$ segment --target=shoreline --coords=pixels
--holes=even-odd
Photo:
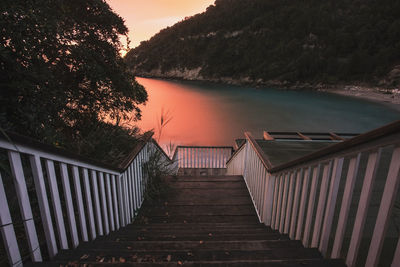
[[[347,84],[329,85],[320,83],[316,84],[304,83],[299,83],[291,84],[286,82],[274,81],[276,80],[266,82],[262,81],[251,81],[247,79],[239,80],[230,78],[212,79],[205,79],[201,77],[192,77],[188,78],[182,77],[147,75],[140,74],[136,77],[183,81],[206,82],[240,86],[253,86],[257,88],[264,87],[271,87],[286,90],[312,90],[327,93],[362,99],[385,105],[386,106],[400,112],[400,88],[392,88],[371,86],[365,85]]]

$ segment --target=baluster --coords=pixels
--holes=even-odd
[[[65,202],[66,202],[67,214],[69,222],[69,226],[72,242],[74,248],[78,246],[79,242],[79,240],[77,230],[73,204],[71,191],[70,187],[68,171],[67,166],[65,163],[60,163],[61,177],[63,187]]]
[[[297,227],[295,240],[301,240],[302,236],[303,225],[305,216],[306,207],[308,194],[308,190],[309,182],[311,174],[311,167],[310,167],[305,170],[302,190],[301,197],[299,211],[299,215]]]
[[[332,173],[331,182],[326,206],[325,211],[324,221],[322,229],[321,238],[319,249],[324,257],[325,255],[326,257],[331,230],[336,203],[342,171],[343,164],[344,158],[336,158],[335,160],[334,167]]]
[[[20,254],[16,237],[9,209],[9,207],[2,180],[1,173],[0,174],[0,228],[2,236],[4,243],[4,247],[7,253],[9,263],[12,267],[19,264],[22,263],[21,255]]]
[[[293,201],[293,208],[291,218],[290,230],[289,235],[290,238],[293,239],[295,238],[296,226],[297,221],[298,223],[298,216],[297,211],[298,213],[300,195],[302,180],[303,173],[303,169],[300,169],[297,173],[296,184],[295,189],[295,193]]]
[[[369,156],[366,170],[361,193],[357,211],[352,234],[349,248],[346,260],[347,267],[355,266],[356,261],[359,247],[360,245],[365,223],[368,210],[369,203],[372,195],[372,189],[376,175],[379,163],[381,152],[381,148],[376,152],[372,152]]]
[[[42,258],[39,244],[31,208],[27,189],[20,156],[19,152],[9,151],[8,153],[12,172],[14,180],[14,185],[15,187],[21,213],[22,220],[23,220],[29,247],[33,262],[38,262],[42,261]]]
[[[292,211],[293,201],[294,189],[295,185],[296,171],[294,170],[290,175],[288,197],[286,210],[285,221],[284,229],[284,233],[287,234],[289,233],[290,222]]]
[[[87,230],[86,219],[84,209],[83,199],[80,181],[79,174],[79,170],[77,166],[72,166],[72,174],[75,192],[75,194],[78,210],[80,226],[82,239],[85,242],[89,241],[88,240],[88,234]]]
[[[359,164],[361,156],[361,153],[358,153],[358,155],[350,160],[347,174],[346,183],[344,190],[340,211],[334,242],[332,251],[331,258],[340,258],[340,254],[344,237],[346,225],[348,220],[348,216],[350,209],[351,201],[355,183],[359,168]]]
[[[94,219],[93,207],[91,193],[89,179],[88,171],[85,167],[83,170],[84,189],[85,191],[86,205],[86,209],[89,216],[90,232],[92,240],[96,238],[96,231]]]
[[[277,211],[278,203],[278,198],[280,181],[281,179],[280,180],[281,175],[277,175],[279,176],[276,176],[276,180],[274,186],[274,195],[272,209],[271,226],[272,229],[275,229]]]
[[[130,210],[129,202],[128,187],[128,173],[125,173],[125,175],[123,178],[123,184],[124,198],[125,212],[125,216],[126,224],[130,224],[131,223]]]
[[[310,192],[308,204],[306,221],[305,226],[303,240],[303,244],[306,248],[307,247],[309,246],[311,227],[311,225],[314,212],[316,193],[317,193],[318,179],[320,175],[321,164],[317,164],[319,165],[313,169],[313,177],[312,179]]]
[[[108,215],[109,217],[110,227],[111,231],[116,231],[114,219],[114,214],[112,201],[111,186],[110,179],[110,174],[106,173],[105,175],[105,179],[106,183],[105,182],[106,187],[107,203],[109,211]]]
[[[54,164],[52,160],[46,160],[45,163],[47,172],[47,176],[50,188],[50,192],[52,200],[53,210],[55,214],[55,219],[57,230],[59,240],[61,249],[68,249],[68,244],[66,234],[65,226],[63,216],[63,212],[61,206],[60,197],[58,188],[56,175],[55,173]]]
[[[280,225],[280,221],[282,210],[283,194],[285,178],[285,174],[282,174],[280,178],[278,196],[278,203],[277,208],[275,225],[274,229],[277,230],[279,229]]]
[[[53,258],[58,252],[57,244],[53,227],[50,209],[48,201],[42,167],[40,157],[36,155],[30,156],[30,160],[32,171],[35,187],[36,195],[37,195],[40,212],[48,251],[50,258]]]
[[[98,228],[98,233],[101,237],[102,236],[104,235],[103,228],[102,218],[101,214],[99,196],[99,192],[97,180],[97,173],[95,170],[91,170],[91,180],[93,189],[94,199],[95,212],[96,220]]]
[[[107,204],[106,202],[107,200],[105,191],[104,176],[103,172],[99,172],[99,176],[98,177],[100,190],[101,200],[102,209],[103,219],[105,234],[108,235],[110,231],[109,228],[108,213],[107,208]]]
[[[116,226],[115,228],[117,231],[120,227],[120,212],[118,207],[118,203],[117,190],[119,176],[113,175],[111,175],[111,179],[112,191],[114,208],[115,226]]]
[[[319,243],[321,228],[323,216],[324,206],[325,208],[326,197],[328,189],[329,183],[330,172],[332,165],[332,161],[329,161],[329,163],[325,165],[323,171],[323,175],[320,188],[319,197],[316,214],[313,233],[311,245],[311,247],[318,247]]]
[[[282,234],[284,231],[284,225],[286,212],[287,200],[289,188],[289,181],[290,173],[287,173],[285,177],[285,181],[283,195],[282,201],[281,214],[279,230]]]
[[[133,166],[132,166],[134,161],[130,163],[130,164],[126,170],[126,184],[127,202],[127,206],[128,222],[130,222],[131,217],[132,219],[132,214],[134,213],[135,205],[136,204],[135,197],[133,194],[133,175],[134,177],[133,170]]]
[[[269,226],[271,225],[273,221],[273,217],[272,215],[273,211],[273,207],[275,206],[274,200],[275,198],[274,194],[276,186],[276,177],[268,173],[267,172],[265,168],[264,170],[266,174],[265,176],[266,178],[265,185],[266,187],[264,197],[264,206],[263,211],[264,209],[264,220],[265,224]]]
[[[399,187],[400,179],[400,146],[394,149],[392,156],[386,181],[378,214],[367,258],[366,265],[367,267],[371,266],[377,266],[379,262],[379,256],[380,256],[385,236],[389,223],[391,212],[396,199]],[[400,263],[400,249],[398,245],[392,265]]]

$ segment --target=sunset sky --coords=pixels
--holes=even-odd
[[[129,28],[129,37],[131,41],[130,47],[133,48],[140,44],[141,41],[147,40],[164,28],[172,25],[188,16],[191,16],[205,11],[208,6],[214,3],[215,0],[106,0],[113,10],[121,16],[125,21],[126,26]]]

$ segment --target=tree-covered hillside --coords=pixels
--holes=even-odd
[[[214,5],[207,8],[206,12],[194,16],[161,31],[153,37],[128,53],[126,57],[127,62],[136,74],[216,80],[223,78],[262,83],[275,80],[282,82],[317,82],[330,83],[359,81],[377,83],[385,80],[386,84],[396,85],[400,71],[396,66],[400,64],[400,1],[386,0],[295,0],[217,0]]]

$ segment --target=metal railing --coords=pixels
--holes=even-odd
[[[392,262],[393,267],[400,262],[400,250],[399,233],[393,225],[393,208],[399,190],[400,178],[400,120],[389,125],[326,148],[279,166],[272,166],[267,157],[250,134],[246,132],[246,142],[233,155],[227,163],[227,174],[243,175],[257,211],[260,221],[284,234],[288,234],[291,239],[301,240],[305,247],[315,247],[327,258],[345,258],[346,266],[378,266],[380,260]],[[393,243],[385,252],[392,251],[392,253],[381,258],[381,254],[385,240]],[[361,247],[369,248],[361,252]]]
[[[37,227],[38,218],[34,218],[32,210],[32,200],[28,192],[27,179],[33,179],[34,191],[40,213],[40,224],[43,228],[39,232],[44,234],[48,257],[52,258],[62,249],[75,248],[80,243],[95,239],[98,236],[106,235],[132,222],[144,199],[144,192],[146,188],[146,174],[143,169],[151,154],[159,150],[166,160],[170,160],[148,135],[147,140],[141,141],[127,160],[118,168],[91,161],[59,149],[39,143],[17,135],[13,135],[11,143],[8,139],[0,139],[0,148],[6,153],[11,172],[9,175],[14,185],[29,251],[30,259],[34,262],[40,262],[44,258]],[[11,190],[4,187],[3,179],[0,173],[0,230],[2,234],[4,244],[10,266],[22,266],[23,262],[7,198],[6,190]]]
[[[226,162],[230,157],[233,151],[233,147],[221,146],[178,146],[175,151],[172,160],[178,163],[178,168],[226,168]]]

